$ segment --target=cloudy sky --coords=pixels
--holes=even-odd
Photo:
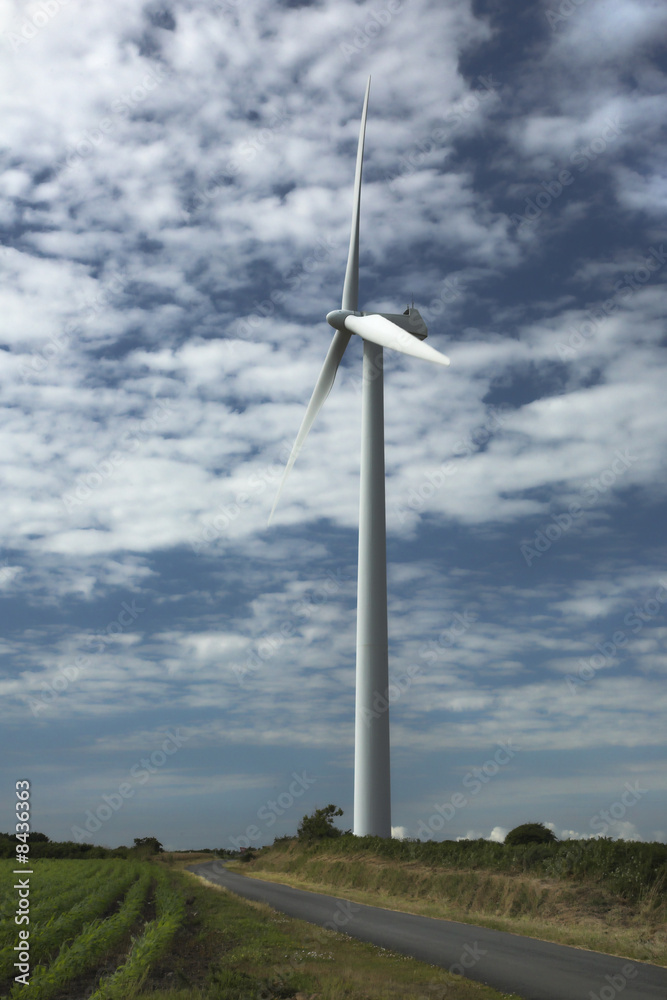
[[[336,802],[352,827],[355,621],[361,343],[353,336],[330,397],[287,483],[272,527],[266,525],[280,475],[332,336],[323,315],[341,302],[360,111],[367,78],[372,75],[362,198],[360,308],[401,312],[413,297],[429,327],[429,342],[452,358],[449,370],[386,352],[385,378],[393,822],[397,836],[498,838],[521,821],[548,822],[559,836],[596,835],[664,841],[667,567],[665,563],[665,292],[667,277],[664,5],[658,0],[446,0],[217,0],[181,0],[160,4],[4,0],[0,9],[0,338],[2,502],[1,530],[3,789],[0,831],[13,829],[13,782],[31,780],[35,828],[52,837],[115,845],[153,834],[171,848],[269,843],[317,807]]]

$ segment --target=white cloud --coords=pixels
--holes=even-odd
[[[392,742],[399,754],[482,749],[509,732],[536,752],[563,754],[610,746],[642,753],[664,743],[664,630],[656,613],[635,633],[625,617],[652,597],[662,562],[642,533],[664,501],[664,275],[662,264],[643,281],[642,263],[661,237],[652,224],[664,202],[664,143],[658,132],[664,81],[651,55],[666,14],[647,0],[589,0],[511,64],[496,55],[495,39],[509,29],[499,14],[477,17],[466,0],[444,6],[417,0],[378,31],[367,32],[375,7],[349,2],[291,9],[262,0],[217,12],[211,4],[176,4],[173,30],[155,25],[144,8],[123,0],[113,6],[64,7],[16,46],[30,9],[3,8],[4,58],[0,65],[0,272],[3,492],[0,587],[9,612],[2,686],[8,723],[30,715],[26,697],[44,691],[132,597],[147,609],[39,714],[38,732],[108,719],[110,754],[132,750],[118,727],[129,712],[139,733],[160,733],[156,706],[176,706],[201,747],[309,748],[348,768],[352,742],[356,530],[358,514],[360,344],[354,337],[334,387],[289,480],[271,530],[265,524],[282,469],[331,339],[323,315],[339,303],[346,258],[358,116],[367,74],[373,76],[364,173],[361,260],[362,307],[400,310],[413,294],[429,323],[431,342],[453,358],[447,373],[387,353],[385,391],[392,671],[398,678],[411,663],[423,668],[392,708]],[[565,165],[576,179],[521,233],[510,219]],[[574,502],[586,509],[529,567],[520,551]],[[588,680],[577,672],[621,628],[629,637]],[[449,644],[439,639],[469,607],[475,623]],[[325,602],[310,599],[330,571],[346,578]],[[570,159],[605,133],[605,145],[582,171]],[[481,75],[466,77],[463,53],[476,55]],[[473,821],[499,837],[492,816]],[[609,119],[625,123],[612,137]],[[481,100],[482,76],[493,81]],[[619,452],[632,458],[615,470]]]

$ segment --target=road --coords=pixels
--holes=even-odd
[[[290,916],[348,934],[359,939],[466,976],[501,991],[518,994],[526,1000],[638,1000],[667,1000],[667,969],[640,962],[438,918],[432,918],[360,904],[341,898],[256,879],[227,870],[224,862],[214,861],[187,866],[189,870],[248,899],[264,902]]]

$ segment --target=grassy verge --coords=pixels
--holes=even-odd
[[[576,881],[476,869],[468,871],[419,861],[396,861],[363,851],[342,856],[339,851],[327,852],[326,848],[309,849],[295,841],[286,841],[261,850],[249,863],[232,862],[230,867],[245,874],[319,892],[331,893],[354,901],[423,915],[455,920],[667,966],[667,905],[664,895],[656,889],[637,902],[628,900],[593,882]]]
[[[287,997],[296,1000],[467,1000],[507,1000],[510,996],[428,965],[284,915],[263,904],[247,901],[190,873],[174,870],[175,886],[180,879],[188,907],[188,917],[167,958],[155,967],[134,1000],[270,1000]],[[170,861],[175,870],[199,859],[191,857]]]

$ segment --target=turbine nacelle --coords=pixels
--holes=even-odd
[[[375,313],[369,313],[361,311],[343,309],[331,310],[326,317],[327,322],[335,329],[342,331],[349,331],[352,327],[346,324],[347,317],[380,316],[422,341],[427,337],[428,329],[418,310],[411,306],[406,309],[403,314]]]

